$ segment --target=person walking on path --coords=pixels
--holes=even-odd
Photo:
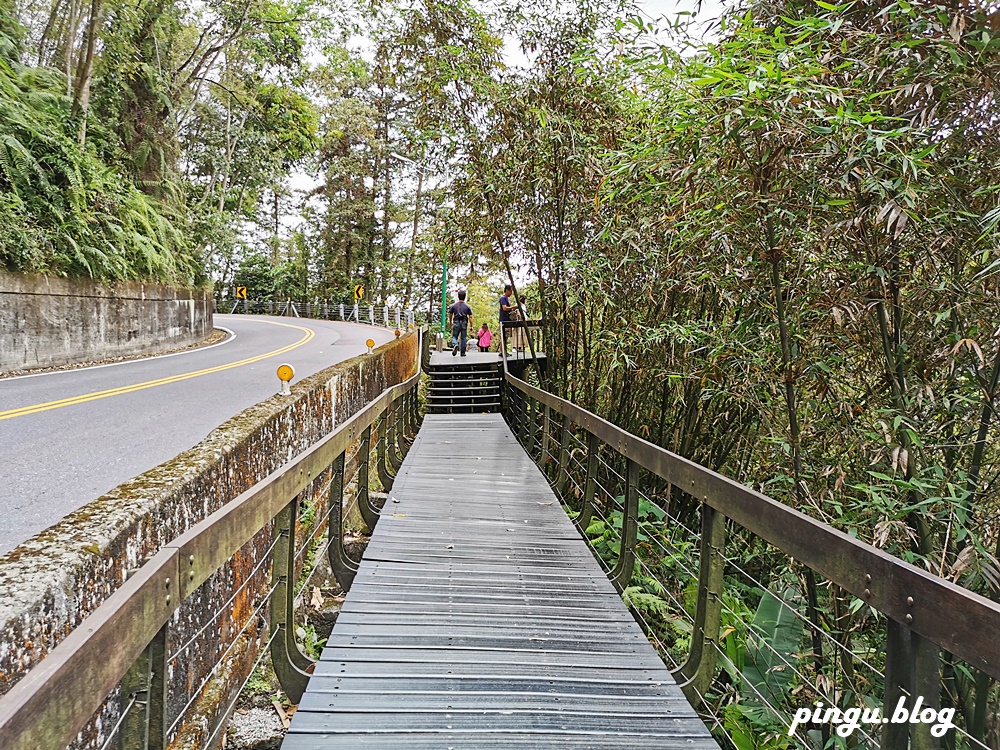
[[[454,357],[460,350],[462,358],[466,356],[466,347],[468,332],[468,326],[471,320],[473,312],[470,306],[465,302],[467,294],[465,290],[459,290],[457,302],[447,309],[451,323],[453,341],[458,340],[451,351]]]
[[[491,343],[492,335],[487,322],[484,322],[477,334],[479,350],[481,352],[488,352]]]
[[[509,342],[510,329],[503,324],[509,322],[513,320],[512,313],[517,309],[510,298],[513,293],[513,287],[509,284],[504,287],[504,292],[499,301],[499,319],[501,327],[501,331],[504,343]],[[503,353],[501,348],[500,357]]]

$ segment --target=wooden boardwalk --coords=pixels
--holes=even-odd
[[[401,748],[452,749],[565,748],[602,750],[644,748],[714,749],[718,747],[638,627],[540,473],[498,414],[428,415],[400,471],[339,618],[283,744],[284,750],[331,748]]]
[[[468,352],[464,358],[459,355],[453,355],[449,348],[442,352],[431,351],[430,356],[430,366],[435,367],[450,367],[471,364],[477,365],[486,364],[499,366],[502,360],[498,352],[494,351],[486,352]],[[524,351],[508,353],[508,365],[520,362],[531,363],[531,353]],[[544,360],[546,356],[545,352],[538,351],[534,355],[540,360]]]

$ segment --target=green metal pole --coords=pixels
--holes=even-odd
[[[441,313],[441,329],[442,333],[447,334],[447,310],[448,306],[447,299],[448,268],[447,261],[447,257],[442,257],[442,293],[441,298],[442,302]]]

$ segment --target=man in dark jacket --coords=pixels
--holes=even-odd
[[[499,319],[503,338],[505,344],[510,340],[510,327],[504,326],[504,322],[508,322],[514,320],[512,313],[518,309],[511,298],[513,295],[513,287],[509,284],[504,287],[504,292],[499,301]],[[500,356],[502,356],[503,347],[501,347],[501,352]]]
[[[458,343],[453,346],[453,357],[461,351],[461,357],[466,357],[466,348],[468,329],[473,312],[470,306],[465,302],[467,294],[465,290],[459,290],[458,295],[458,302],[449,307],[448,312],[451,323],[453,342],[458,338]]]

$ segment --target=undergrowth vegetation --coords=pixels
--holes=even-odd
[[[205,278],[199,260],[195,257],[177,222],[171,220],[167,206],[142,193],[121,171],[101,161],[93,146],[81,145],[77,137],[78,123],[72,114],[72,99],[65,94],[65,80],[55,69],[26,67],[17,60],[15,40],[0,32],[0,246],[0,266],[15,271],[33,271],[62,276],[82,276],[105,280],[147,279],[191,285]]]

